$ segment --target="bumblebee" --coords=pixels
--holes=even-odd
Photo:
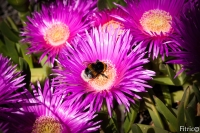
[[[107,65],[104,63],[98,60],[94,63],[90,63],[88,64],[86,69],[84,70],[86,71],[84,71],[88,78],[93,79],[99,76],[100,75],[104,76],[104,77],[108,78],[104,73],[107,69]]]

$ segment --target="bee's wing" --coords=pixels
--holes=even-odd
[[[92,77],[92,75],[90,73],[88,76],[87,74],[87,78],[91,79]]]
[[[94,63],[91,61],[84,61],[83,63],[87,68],[88,65]]]

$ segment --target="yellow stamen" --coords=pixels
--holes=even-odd
[[[45,32],[45,34],[44,38],[47,43],[53,46],[59,46],[65,43],[66,43],[66,42],[68,39],[70,35],[70,32],[68,26],[62,23],[56,23],[58,24],[54,24],[49,27]]]
[[[103,30],[107,29],[107,31],[111,31],[113,29],[114,30],[119,29],[119,35],[124,31],[122,30],[124,26],[123,25],[123,24],[114,20],[111,20],[107,22],[108,23],[103,24],[102,28]]]
[[[140,23],[145,31],[152,35],[154,35],[150,32],[154,32],[159,35],[161,34],[161,32],[164,34],[170,31],[171,29],[171,25],[172,19],[171,15],[167,12],[163,10],[155,9],[154,10],[150,10],[144,13],[141,18],[140,21]]]
[[[33,126],[33,128],[32,133],[62,133],[63,129],[62,130],[62,126],[59,121],[53,118],[47,116],[44,116],[37,118]]]

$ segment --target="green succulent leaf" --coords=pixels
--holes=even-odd
[[[185,111],[187,125],[193,127],[195,127],[196,119],[195,121],[196,115],[196,106],[197,104],[196,97],[193,97],[189,104],[188,105]]]
[[[175,78],[176,73],[175,72],[172,68],[171,69],[169,65],[166,65],[166,70],[167,68],[168,75],[173,83],[173,84],[178,86],[181,85],[181,84],[178,78],[177,77]]]
[[[45,57],[41,60],[41,65],[44,70],[45,71],[47,75],[45,76],[49,76],[52,72],[51,68],[48,64],[47,62],[46,64],[46,61],[48,57],[47,56],[43,56]]]
[[[183,126],[185,126],[186,120],[187,119],[186,116],[186,109],[189,102],[189,99],[192,93],[190,87],[188,86],[184,91],[184,93],[180,103],[178,107],[178,112],[177,116],[178,122],[177,122],[178,124],[177,129],[178,133],[185,133],[181,131],[180,132],[180,127]],[[187,114],[189,113],[188,111]]]
[[[115,7],[116,6],[112,3],[117,1],[119,0],[105,0],[107,1],[107,5],[109,9],[111,9]]]
[[[147,125],[139,124],[135,124],[141,129],[142,133],[171,133],[161,128],[159,128]],[[132,133],[138,133],[134,131],[136,130],[132,130]]]
[[[180,90],[181,91],[176,91],[171,93],[172,100],[172,104],[173,103],[181,101],[182,97],[184,93],[184,91]]]
[[[46,70],[45,72],[43,68],[32,68],[30,69],[31,71],[31,82],[34,82],[44,80],[47,76]]]
[[[192,91],[191,86],[189,86],[184,90],[185,96],[184,94],[182,99],[184,102],[184,109],[186,109],[190,99],[190,97],[192,93]],[[184,99],[183,100],[183,98],[184,98]]]
[[[6,22],[10,25],[11,29],[12,29],[17,32],[19,32],[19,30],[16,25],[10,17],[9,16],[6,18]]]
[[[174,86],[175,85],[172,81],[168,76],[156,76],[151,80],[155,83],[165,85],[173,85]]]
[[[29,10],[28,8],[29,6],[29,0],[7,0],[9,4],[13,6],[13,8],[17,10],[19,12],[25,12]]]
[[[165,74],[165,75],[168,74],[166,67],[166,65],[164,64],[159,64],[159,71]]]
[[[156,104],[156,108],[165,118],[173,128],[173,129],[177,129],[178,125],[177,124],[177,119],[173,113],[169,110],[161,100],[156,97],[154,97]]]
[[[20,38],[17,34],[16,36],[16,32],[15,34],[13,30],[12,32],[12,29],[3,21],[1,22],[0,23],[0,30],[4,36],[8,38],[10,40],[14,42],[18,42],[20,39]]]
[[[185,72],[183,72],[176,77],[175,77],[177,72],[181,69],[177,69],[181,66],[175,65],[174,64],[175,70],[174,70],[168,65],[162,64],[159,64],[159,71],[165,74],[163,75],[170,78],[168,79],[167,80],[163,78],[164,79],[159,81],[158,79],[158,83],[161,84],[169,85],[180,86],[184,84],[187,78],[187,76]],[[157,79],[156,80],[157,82]]]
[[[28,45],[19,43],[16,45],[19,46],[20,50],[20,52],[21,52],[23,57],[27,62],[28,63],[30,68],[31,68],[35,67],[33,65],[32,56],[30,55],[25,54],[28,52],[27,47],[28,49]]]
[[[137,124],[133,124],[132,129],[132,133],[143,133],[139,126]]]
[[[102,10],[106,8],[108,6],[106,4],[107,0],[98,0],[98,1],[97,5],[99,10]]]
[[[135,120],[139,111],[139,108],[140,104],[139,100],[134,100],[137,102],[133,105],[134,106],[130,108],[130,112],[128,112],[124,122],[123,128],[124,126],[124,133],[129,133],[129,132],[131,129],[131,127]]]
[[[26,24],[24,22],[28,21],[27,20],[27,16],[30,16],[30,12],[28,11],[26,12],[20,12],[19,15],[23,23],[22,23],[25,27]]]
[[[115,8],[117,7],[113,4],[116,3],[117,3],[123,6],[124,6],[127,4],[123,1],[125,0],[98,0],[98,7],[101,11],[102,10],[106,8],[109,9]]]
[[[161,118],[159,112],[158,112],[154,103],[153,100],[148,93],[145,93],[143,96],[143,98],[145,102],[145,104],[149,112],[155,126],[160,128],[163,129],[164,129],[164,126]]]
[[[182,72],[182,73],[177,76],[177,77],[179,81],[180,85],[182,85],[187,81],[188,77],[186,73],[187,72]]]
[[[162,85],[161,87],[163,94],[162,92],[166,105],[171,107],[172,105],[172,100],[170,92],[168,86],[166,86]]]
[[[123,0],[119,0],[119,4],[123,6],[126,6],[126,2]]]
[[[1,44],[0,42],[0,47],[4,45],[3,41],[4,43],[5,41],[4,42],[4,37],[0,32],[0,38]]]
[[[196,96],[199,103],[200,103],[200,92],[198,88],[197,84],[193,84],[193,90],[195,94],[195,96]]]
[[[102,129],[104,133],[119,133],[117,126],[117,122],[115,118],[113,117],[110,118],[107,112],[103,111],[101,111],[97,113],[99,115],[94,119],[97,120],[102,120],[101,125],[101,131]]]
[[[178,133],[186,133],[184,132],[179,130],[180,127],[185,125],[185,121],[184,108],[184,102],[182,101],[179,106],[178,109],[177,119],[178,123],[177,121],[178,125],[177,129]]]
[[[0,50],[4,55],[5,56],[6,56],[10,57],[15,64],[19,64],[19,58],[17,49],[15,43],[6,38],[4,38],[5,43],[6,44],[2,46],[2,51]]]

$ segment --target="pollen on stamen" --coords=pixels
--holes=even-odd
[[[82,71],[81,77],[84,78],[82,79],[88,83],[88,88],[89,88],[98,92],[101,91],[106,90],[110,90],[114,84],[116,80],[117,76],[117,72],[115,67],[112,63],[108,62],[104,62],[107,64],[107,68],[105,72],[103,74],[106,76],[100,75],[93,79],[89,79],[84,76],[82,75],[84,75]]]
[[[63,133],[63,129],[62,126],[59,121],[54,118],[46,116],[42,116],[38,118],[37,118],[33,126],[33,128],[32,133]]]
[[[112,29],[114,30],[119,29],[119,34],[120,34],[124,31],[122,30],[124,26],[123,25],[123,24],[119,22],[114,20],[111,20],[106,23],[102,25],[102,29],[105,30],[106,28],[108,32],[109,31]]]
[[[69,27],[66,25],[62,23],[58,23],[56,24],[51,25],[48,29],[47,27],[47,31],[46,29],[45,34],[44,38],[47,43],[53,46],[59,46],[65,44],[68,39],[70,35]]]
[[[158,34],[156,35],[160,35],[162,31],[163,34],[165,34],[171,31],[172,16],[167,12],[163,10],[155,9],[154,10],[150,10],[145,12],[142,16],[140,20],[140,24],[142,25],[143,29],[151,35],[153,35],[152,32]]]

